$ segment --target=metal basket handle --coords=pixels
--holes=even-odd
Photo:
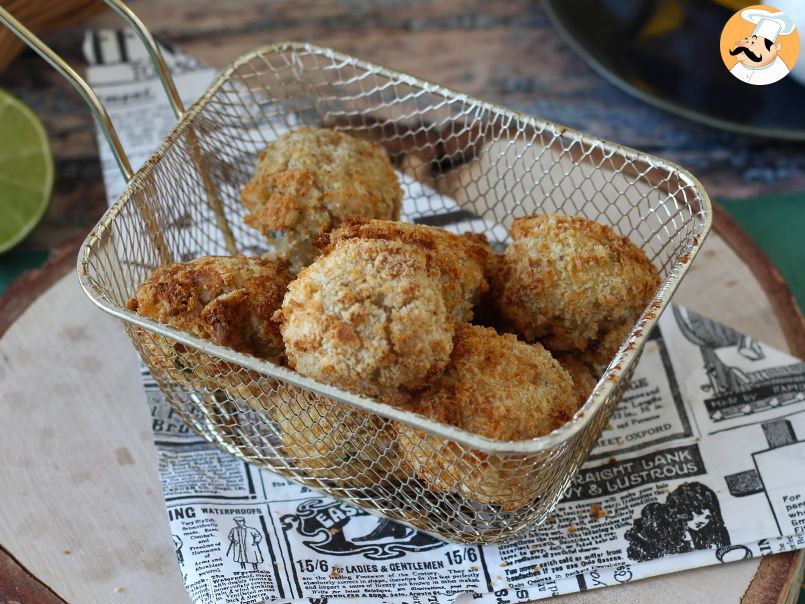
[[[77,89],[92,111],[112,151],[118,166],[126,182],[130,181],[134,174],[132,167],[115,128],[105,107],[95,92],[79,74],[74,70],[55,52],[4,8],[0,5],[0,22],[36,52]],[[128,23],[145,46],[168,98],[177,120],[181,119],[185,111],[184,106],[159,46],[151,33],[140,19],[120,0],[103,0],[108,6]],[[217,223],[223,234],[228,251],[232,254],[238,253],[234,237],[223,212],[222,206],[202,161],[195,135],[192,129],[188,129],[188,146],[208,196],[208,201],[215,214]]]
[[[38,54],[75,87],[90,107],[112,150],[119,168],[127,183],[134,174],[128,158],[106,109],[95,92],[78,73],[74,70],[54,51],[30,30],[21,23],[4,7],[0,6],[0,20],[4,25]],[[179,119],[185,110],[158,46],[150,33],[132,11],[119,0],[104,0],[104,2],[129,23],[143,42],[155,66],[176,115]]]
[[[163,56],[160,47],[149,30],[134,12],[120,0],[103,0],[107,5],[127,22],[142,42],[148,53],[159,77],[177,120],[181,119],[185,111],[185,108]]]

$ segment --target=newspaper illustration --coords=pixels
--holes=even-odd
[[[673,306],[665,312],[650,337],[626,393],[592,453],[547,521],[513,542],[484,546],[453,544],[378,517],[246,463],[216,448],[194,433],[176,416],[145,369],[142,376],[150,411],[164,497],[178,564],[191,601],[205,603],[316,600],[340,601],[513,603],[616,585],[666,573],[805,548],[805,363],[685,308]],[[159,144],[174,120],[145,56],[130,33],[90,32],[84,47],[90,64],[89,79],[107,105],[135,167]],[[216,73],[184,55],[166,48],[166,57],[177,76],[177,86],[189,102],[209,85]],[[112,156],[98,135],[109,200],[124,188]],[[411,186],[404,210],[407,219],[422,222],[432,220]],[[456,210],[448,227],[462,232],[478,218]]]

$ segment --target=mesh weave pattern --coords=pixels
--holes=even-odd
[[[509,539],[545,518],[598,438],[627,385],[646,336],[710,227],[710,207],[706,194],[690,175],[669,163],[322,49],[302,44],[285,44],[261,49],[237,61],[183,119],[88,238],[78,266],[83,286],[96,303],[124,320],[129,335],[170,404],[194,430],[233,455],[375,512],[453,541],[488,542]],[[459,220],[463,229],[483,233],[500,250],[513,217],[544,211],[579,215],[608,224],[643,248],[659,270],[664,284],[572,425],[542,439],[515,444],[490,441],[444,428],[325,385],[316,384],[256,359],[248,359],[125,311],[125,304],[142,281],[161,263],[189,259],[205,254],[261,253],[266,243],[260,234],[244,225],[239,191],[251,176],[257,153],[282,133],[300,126],[333,126],[376,141],[387,149],[404,179],[404,219],[451,225]]]

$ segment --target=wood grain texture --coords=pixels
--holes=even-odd
[[[63,0],[57,2],[30,0],[4,0],[3,6],[21,22],[38,35],[48,32],[56,31],[70,25],[78,24],[105,9],[104,4],[97,0]],[[25,47],[24,43],[15,36],[11,31],[0,27],[0,73],[8,66]]]
[[[17,318],[26,310],[28,306],[54,283],[75,266],[78,250],[87,233],[81,233],[54,249],[52,255],[42,268],[28,271],[12,282],[0,298],[0,337]]]
[[[64,604],[64,600],[38,579],[4,548],[0,544],[0,602],[10,604],[14,603],[23,604]]]
[[[0,386],[0,396],[17,404],[4,411],[3,422],[26,426],[26,432],[15,431],[24,441],[41,443],[44,455],[24,456],[24,463],[9,476],[0,475],[0,501],[9,522],[0,529],[0,540],[38,577],[70,601],[186,601],[176,570],[155,465],[133,350],[115,321],[101,314],[83,296],[70,269],[79,242],[54,258],[44,269],[26,275],[0,301],[0,337],[7,328],[18,331],[0,339],[0,376],[12,374],[24,381],[27,377],[11,371],[23,360],[31,386],[27,392]],[[765,291],[753,276],[763,265],[747,266],[723,238],[716,233],[710,237],[674,300],[711,315],[715,304],[723,320],[762,340],[786,350],[786,334],[775,318],[770,299],[780,294]],[[703,568],[565,597],[568,602],[613,603],[643,601],[678,603],[679,597],[691,590],[704,601],[738,601],[746,589],[745,604],[759,604],[784,595],[780,589],[796,570],[796,554],[785,554],[727,565]],[[132,452],[133,466],[116,467],[103,461],[121,447]],[[24,446],[0,442],[0,454],[13,465]],[[22,602],[47,602],[37,596],[40,586],[30,585]],[[65,358],[59,351],[71,349],[78,336],[92,338]],[[28,412],[44,399],[50,400],[49,415]],[[56,534],[37,528],[41,517],[50,518],[49,525],[60,527]],[[87,434],[92,416],[103,430]],[[102,345],[103,357],[86,353]],[[41,383],[29,376],[47,374],[49,378]],[[128,547],[119,547],[120,537],[127,539]],[[51,348],[43,357],[31,353]],[[87,374],[103,376],[97,384]],[[50,477],[51,483],[39,484],[42,477]],[[721,221],[716,219],[716,232],[721,232]],[[83,405],[77,414],[74,400]],[[68,481],[60,474],[69,468]],[[8,321],[10,311],[19,321]],[[56,496],[43,496],[50,488]],[[69,497],[69,508],[60,502]],[[83,477],[74,484],[69,477]],[[51,426],[62,426],[57,434]]]
[[[600,78],[578,59],[552,30],[536,0],[513,0],[491,3],[480,0],[456,0],[434,3],[424,0],[341,1],[245,0],[223,3],[211,0],[139,0],[131,4],[156,34],[218,68],[260,44],[292,39],[305,40],[340,50],[671,159],[695,172],[712,196],[735,197],[802,190],[805,186],[805,153],[800,144],[769,142],[697,126],[638,102]],[[26,52],[0,78],[0,85],[30,104],[45,122],[56,160],[57,175],[53,201],[42,223],[23,245],[27,249],[57,249],[52,263],[38,275],[27,276],[0,300],[0,335],[23,313],[29,301],[47,289],[72,263],[69,243],[89,228],[106,208],[94,128],[90,114],[74,91],[31,52]],[[756,337],[804,356],[801,318],[791,311],[790,295],[769,263],[740,232],[731,231],[722,217],[716,223],[725,239],[711,238],[675,300],[726,321]],[[766,557],[744,600],[751,603],[756,594],[763,595],[793,568],[793,555]],[[85,65],[80,51],[83,27],[45,37],[72,65]],[[703,284],[719,288],[722,296],[743,301],[726,317],[712,311],[722,298],[701,296]],[[678,581],[673,576],[657,578],[653,584],[679,589],[696,574],[706,575],[727,569],[701,569]],[[51,573],[68,567],[57,556],[45,564],[37,557],[37,574],[42,567],[60,582],[73,579]],[[121,21],[109,14],[91,22],[88,27],[121,27]],[[621,588],[626,602],[634,586],[607,590],[599,598],[616,600]],[[94,586],[100,579],[87,579]]]
[[[212,0],[137,0],[130,4],[157,35],[218,68],[259,45],[291,39],[308,41],[335,48],[395,68],[676,161],[697,175],[713,197],[740,197],[805,189],[805,153],[799,144],[766,141],[722,132],[688,122],[637,101],[603,80],[574,55],[551,27],[537,0],[506,0],[498,3],[479,0],[382,0],[378,2],[355,0],[272,0],[240,0],[223,3]],[[29,50],[0,76],[0,85],[30,104],[44,121],[55,153],[57,173],[53,202],[42,223],[23,245],[27,249],[50,249],[95,223],[105,206],[95,134],[90,114],[75,91]],[[72,65],[85,66],[80,49],[84,26],[44,37]],[[110,12],[89,22],[86,27],[121,27],[121,21]]]
[[[25,310],[0,338],[0,422],[5,428],[0,444],[3,469],[0,473],[0,543],[29,571],[68,602],[96,603],[188,602],[176,560],[157,470],[157,457],[150,430],[148,409],[140,380],[136,354],[118,322],[97,310],[81,291],[74,271],[69,271]],[[55,273],[43,270],[38,279],[49,280]],[[39,603],[32,592],[24,602]]]
[[[805,358],[805,320],[788,286],[780,273],[760,248],[739,226],[724,209],[716,204],[714,208],[715,221],[718,225],[718,232],[750,269],[769,297],[775,316],[782,326],[791,353],[800,358]]]
[[[763,559],[759,568],[741,599],[741,604],[786,604],[790,602],[796,602],[803,576],[803,560],[805,553],[800,551],[770,556]]]

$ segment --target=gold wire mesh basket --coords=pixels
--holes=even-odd
[[[296,42],[263,47],[238,59],[188,111],[87,238],[77,262],[81,284],[94,303],[120,319],[170,405],[200,435],[233,455],[380,515],[453,541],[480,543],[508,540],[546,518],[598,438],[625,390],[648,335],[711,227],[709,197],[691,174],[670,163],[329,50]],[[460,221],[463,229],[483,233],[498,249],[506,245],[507,228],[515,216],[546,212],[580,215],[606,223],[642,247],[661,272],[662,285],[573,421],[544,437],[514,442],[487,439],[315,381],[287,369],[188,335],[125,309],[140,283],[160,264],[208,254],[261,254],[266,244],[260,234],[244,225],[239,191],[251,176],[258,152],[282,133],[301,126],[324,125],[374,139],[388,150],[401,174],[405,197],[403,219],[445,224]]]

